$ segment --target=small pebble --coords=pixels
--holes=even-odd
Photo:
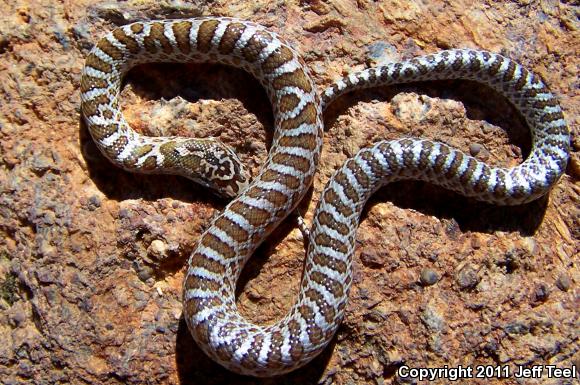
[[[439,279],[439,275],[433,270],[429,268],[423,268],[420,274],[420,280],[423,285],[428,286],[435,284]]]
[[[459,272],[456,278],[456,281],[459,286],[461,290],[467,290],[472,289],[478,284],[480,280],[478,276],[476,271],[470,266],[466,266]]]
[[[163,258],[167,256],[167,245],[162,241],[157,239],[152,241],[147,251],[151,255],[159,259]]]
[[[569,276],[565,273],[561,273],[558,278],[556,282],[556,286],[561,290],[564,291],[568,291],[571,286],[571,281]]]
[[[137,274],[138,278],[143,282],[145,282],[151,278],[152,278],[154,273],[152,268],[148,266],[144,265],[138,265],[136,266]]]
[[[469,147],[469,149],[470,155],[475,157],[476,156],[481,152],[482,148],[483,148],[481,144],[476,143],[472,143]]]
[[[536,302],[544,302],[548,299],[549,295],[549,289],[547,285],[543,283],[539,283],[536,287],[534,291],[534,298]]]
[[[89,209],[92,210],[93,210],[100,207],[101,206],[101,202],[100,198],[96,195],[92,195],[89,199]]]
[[[16,311],[11,317],[12,320],[16,326],[19,326],[23,324],[27,317],[26,318],[26,313],[23,311]]]

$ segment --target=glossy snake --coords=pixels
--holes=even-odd
[[[429,181],[482,201],[511,205],[530,201],[546,193],[562,174],[567,164],[570,138],[560,107],[539,77],[503,56],[483,51],[467,50],[444,51],[351,74],[330,87],[320,97],[302,58],[282,39],[258,24],[229,18],[206,18],[139,22],[114,29],[98,42],[87,58],[81,81],[82,113],[92,136],[100,149],[113,163],[130,171],[180,174],[234,198],[202,236],[189,260],[183,291],[184,315],[194,339],[209,356],[232,371],[258,376],[270,376],[290,371],[307,363],[327,345],[341,322],[351,281],[351,262],[360,212],[369,196],[381,186],[394,180],[415,179]],[[275,324],[264,326],[252,324],[241,316],[236,307],[234,292],[241,269],[256,248],[297,205],[312,182],[320,156],[323,130],[322,110],[338,95],[354,89],[416,81],[453,78],[470,79],[487,85],[505,95],[524,116],[532,133],[533,144],[530,156],[520,165],[510,169],[492,167],[444,144],[422,139],[407,138],[381,142],[362,150],[339,169],[325,187],[314,217],[299,295],[289,313]],[[215,139],[142,136],[131,129],[124,119],[119,104],[122,77],[134,65],[146,62],[218,62],[241,68],[255,76],[265,88],[274,109],[275,130],[267,161],[252,182],[234,152]]]

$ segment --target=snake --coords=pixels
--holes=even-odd
[[[189,19],[143,21],[117,27],[100,39],[87,56],[80,83],[82,116],[96,145],[113,164],[133,172],[174,174],[184,176],[227,197],[233,198],[200,237],[188,261],[183,286],[183,315],[193,338],[203,352],[227,369],[240,374],[265,377],[287,373],[308,363],[328,345],[342,321],[352,280],[352,259],[360,216],[367,199],[380,187],[397,180],[421,180],[436,184],[471,198],[500,205],[515,205],[531,201],[547,193],[565,171],[570,152],[570,134],[559,104],[540,77],[509,58],[491,52],[468,49],[445,50],[351,73],[319,93],[305,62],[291,44],[259,24],[228,17],[202,17]],[[258,246],[294,210],[312,183],[320,159],[323,135],[323,110],[337,97],[352,90],[437,79],[465,79],[478,82],[501,93],[523,116],[531,132],[532,144],[528,158],[513,168],[493,167],[445,144],[426,139],[406,137],[389,141],[383,140],[361,150],[337,169],[322,191],[308,235],[308,246],[298,295],[286,315],[272,324],[257,326],[238,312],[235,296],[236,283],[244,265]],[[124,119],[119,102],[124,74],[135,65],[149,62],[199,62],[220,63],[243,69],[253,75],[265,89],[273,108],[274,132],[267,159],[253,180],[232,149],[215,138],[149,137],[135,132]]]

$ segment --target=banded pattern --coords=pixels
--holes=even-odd
[[[257,376],[272,376],[290,371],[308,362],[327,345],[342,320],[351,282],[351,262],[360,213],[370,195],[382,185],[398,179],[419,179],[433,182],[477,199],[502,204],[516,204],[529,201],[547,192],[563,173],[569,156],[569,134],[559,105],[538,77],[507,58],[484,51],[450,50],[351,74],[327,89],[320,98],[304,64],[296,52],[277,36],[258,25],[234,19],[210,18],[158,21],[132,24],[116,29],[100,40],[88,56],[81,83],[82,112],[91,134],[104,154],[118,166],[134,171],[168,173],[183,175],[235,198],[213,222],[200,239],[189,261],[184,286],[184,315],[191,333],[201,348],[216,361],[235,372]],[[298,298],[287,315],[275,324],[264,326],[251,324],[240,315],[235,304],[235,286],[242,268],[255,249],[294,208],[310,185],[320,156],[322,132],[322,109],[339,95],[354,89],[414,81],[450,78],[472,79],[492,87],[505,95],[524,115],[531,129],[533,142],[531,154],[521,165],[508,169],[491,167],[441,143],[411,138],[380,142],[349,159],[332,177],[325,188],[315,214]],[[168,138],[150,138],[136,134],[124,120],[118,104],[121,77],[134,64],[153,61],[189,62],[194,61],[220,62],[243,68],[260,80],[272,101],[275,117],[275,133],[268,160],[252,183],[232,150],[214,139]]]

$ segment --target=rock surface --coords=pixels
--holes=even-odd
[[[580,366],[579,282],[580,212],[578,137],[573,140],[573,158],[567,173],[547,198],[520,207],[504,208],[479,203],[426,184],[409,182],[387,186],[369,201],[360,227],[354,265],[354,282],[344,322],[328,350],[302,370],[270,381],[235,376],[208,359],[193,342],[182,318],[181,289],[185,262],[201,232],[224,203],[203,189],[177,177],[132,175],[113,166],[97,151],[79,117],[79,81],[84,58],[98,37],[111,28],[141,19],[187,17],[212,14],[234,16],[265,24],[298,46],[321,89],[353,69],[452,47],[481,48],[509,55],[542,76],[560,99],[571,129],[577,134],[580,103],[578,76],[578,10],[568,1],[417,1],[321,0],[282,2],[258,1],[174,1],[72,2],[8,0],[0,3],[0,349],[0,377],[4,384],[86,383],[91,384],[228,384],[232,383],[381,384],[416,384],[397,375],[399,366],[426,367],[493,365],[537,365]],[[412,135],[442,140],[493,164],[516,164],[529,147],[525,125],[510,105],[491,91],[468,82],[440,81],[359,92],[339,98],[326,113],[325,147],[311,197],[301,206],[308,223],[323,186],[334,169],[359,149],[381,139]],[[220,66],[151,64],[130,72],[123,96],[125,116],[135,128],[146,134],[216,136],[233,146],[255,175],[266,156],[273,120],[265,93],[249,75]],[[239,286],[239,307],[250,319],[260,323],[276,321],[291,307],[302,270],[303,242],[294,222],[288,219],[258,251],[245,270]],[[471,384],[569,384],[571,380],[548,379],[516,380],[513,376],[507,380],[474,379]]]

